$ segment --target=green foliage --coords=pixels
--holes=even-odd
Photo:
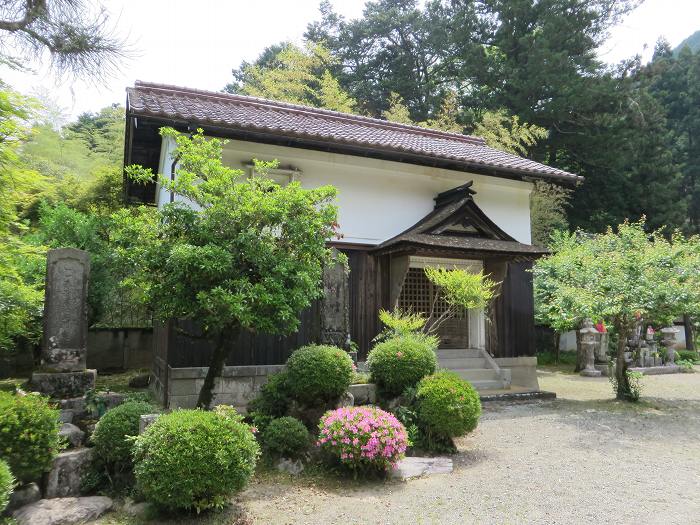
[[[397,308],[390,311],[382,309],[379,312],[379,318],[385,328],[385,332],[387,336],[394,335],[405,335],[411,333],[419,332],[424,327],[426,320],[423,314],[406,311]]]
[[[15,481],[8,465],[4,460],[0,459],[0,515],[4,511],[8,504],[9,500],[14,488]]]
[[[268,380],[261,388],[258,396],[251,401],[248,407],[250,411],[259,412],[274,417],[280,417],[286,415],[290,400],[290,391],[288,383],[288,374],[286,370],[281,372],[268,376]]]
[[[308,406],[322,406],[339,398],[347,389],[351,382],[353,370],[353,363],[348,353],[338,347],[323,345],[310,345],[301,348],[292,353],[287,362],[288,386],[293,397],[301,403]]]
[[[446,302],[448,307],[437,316],[434,310],[436,302],[432,305],[426,325],[426,331],[435,332],[443,322],[451,318],[460,310],[477,308],[481,309],[486,308],[491,300],[495,295],[498,284],[480,272],[475,274],[465,270],[455,268],[451,269],[440,267],[426,267],[424,271],[427,277],[438,289],[441,297]]]
[[[483,272],[473,273],[463,270],[438,267],[425,267],[425,274],[432,283],[439,287],[444,298],[451,306],[466,309],[485,308],[494,296],[497,283],[484,276]]]
[[[0,391],[0,458],[8,463],[12,472],[19,482],[24,483],[35,481],[45,472],[49,470],[56,455],[60,452],[62,445],[58,434],[60,426],[59,421],[59,411],[51,405],[46,398],[33,394],[20,395]]]
[[[642,380],[644,376],[641,372],[626,370],[625,374],[627,378],[627,385],[621,388],[618,379],[618,375],[613,373],[609,374],[609,379],[617,398],[633,402],[638,402],[640,398],[643,387]]]
[[[577,360],[576,351],[563,351],[559,352],[558,363],[556,353],[549,351],[537,352],[537,364],[546,366],[558,364],[567,365],[576,365]]]
[[[415,386],[422,378],[435,372],[437,365],[436,352],[439,340],[435,337],[423,334],[411,333],[406,333],[385,340],[379,343],[370,351],[367,361],[372,380],[386,397],[394,397],[402,393],[406,388]]]
[[[548,136],[547,130],[536,125],[521,122],[519,117],[509,115],[503,110],[498,111],[488,111],[483,114],[480,121],[476,123],[473,133],[485,140],[487,144],[493,148],[515,154],[526,155],[530,149],[540,141]]]
[[[699,278],[700,260],[700,239],[694,237],[686,239],[677,232],[667,239],[659,230],[650,234],[645,231],[645,222],[620,224],[615,232],[610,228],[605,234],[589,235],[582,233],[556,235],[551,246],[553,254],[539,260],[533,269],[537,320],[561,332],[574,327],[585,318],[602,319],[619,334],[628,334],[639,317],[665,325],[684,313],[695,312],[700,304]],[[624,348],[625,337],[619,337],[617,352],[617,390],[619,399],[633,399],[636,394],[625,373]]]
[[[698,352],[686,350],[680,350],[676,352],[676,354],[678,359],[687,361],[694,362],[700,361],[700,355]]]
[[[135,472],[138,488],[149,502],[168,510],[191,509],[201,510],[223,507],[234,493],[244,488],[253,475],[259,448],[251,430],[233,410],[214,412],[195,410],[179,410],[161,416],[136,439],[134,450]]]
[[[308,44],[304,50],[292,44],[284,44],[274,51],[274,56],[266,56],[267,64],[245,64],[238,70],[233,72],[237,82],[226,87],[227,91],[349,113],[353,113],[356,103],[340,86],[337,80],[330,71],[337,64],[322,44]]]
[[[296,459],[303,456],[307,451],[311,442],[310,434],[303,423],[292,417],[286,416],[272,420],[262,433],[262,442],[265,452],[272,457],[278,457]]]
[[[694,370],[695,361],[683,359],[677,359],[675,362],[676,366],[677,365],[681,368],[683,372],[693,372]]]
[[[246,330],[276,334],[293,332],[299,325],[299,312],[322,294],[322,268],[335,262],[325,242],[333,236],[338,211],[333,203],[336,191],[328,186],[305,190],[297,181],[283,187],[263,175],[246,178],[243,172],[223,165],[221,159],[223,144],[221,140],[205,138],[202,129],[190,137],[164,127],[161,132],[167,139],[176,141],[175,157],[179,159],[175,181],[160,176],[159,182],[163,188],[189,200],[202,210],[198,211],[177,202],[168,204],[156,212],[157,220],[120,217],[124,220],[117,224],[126,230],[115,234],[115,244],[131,254],[129,259],[139,270],[132,280],[143,291],[157,319],[176,318],[194,320],[201,326],[203,333],[215,346],[207,377],[200,393],[199,406],[206,407],[210,404],[214,377],[220,374],[227,352],[225,344],[234,332]],[[154,174],[138,166],[132,166],[127,171],[135,180],[149,180]],[[257,167],[264,172],[264,164]]]
[[[560,186],[540,181],[536,181],[530,200],[531,232],[532,244],[541,247],[547,247],[554,232],[568,230],[568,222],[566,213],[571,195],[571,190]]]
[[[141,415],[153,413],[156,409],[149,403],[138,401],[128,401],[106,412],[99,420],[91,437],[96,456],[106,464],[116,470],[130,469],[132,464],[133,437],[138,436],[140,419]]]
[[[420,422],[426,429],[428,433],[450,438],[462,436],[476,429],[481,412],[481,405],[478,393],[469,383],[451,371],[440,371],[421,380],[418,385],[416,395],[418,407],[418,417]]]

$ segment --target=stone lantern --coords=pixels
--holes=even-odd
[[[588,377],[601,377],[601,371],[595,368],[595,349],[598,344],[598,341],[600,334],[590,319],[586,319],[583,324],[583,326],[580,330],[581,345],[585,358],[585,367],[581,370],[580,375]]]
[[[675,327],[666,327],[661,329],[662,336],[661,345],[665,347],[667,351],[667,364],[675,365],[675,351],[674,346],[676,342],[675,338],[678,331]]]

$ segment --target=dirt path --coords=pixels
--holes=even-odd
[[[558,392],[559,400],[512,406],[489,405],[476,432],[459,442],[460,453],[455,458],[455,472],[403,483],[392,482],[363,484],[302,481],[259,480],[239,498],[255,524],[453,524],[470,523],[505,524],[536,523],[540,524],[603,523],[620,524],[657,523],[666,525],[700,523],[700,373],[645,378],[644,403],[634,406],[611,401],[610,384],[604,379],[586,379],[557,372],[541,372],[541,388]]]

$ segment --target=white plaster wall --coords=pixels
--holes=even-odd
[[[230,141],[225,146],[223,161],[232,168],[242,168],[254,158],[262,160],[278,160],[281,166],[292,166],[302,171],[299,177],[302,186],[310,188],[330,183],[338,189],[339,223],[345,242],[377,244],[409,228],[434,208],[434,197],[439,193],[473,180],[473,188],[476,192],[475,201],[494,222],[520,242],[531,243],[530,226],[529,197],[532,187],[530,183],[514,181],[474,174],[361,157],[240,141]],[[167,138],[162,148],[161,173],[170,174],[172,143]],[[158,193],[159,205],[169,202],[169,195],[159,188]]]

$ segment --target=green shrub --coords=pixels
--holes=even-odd
[[[0,392],[0,458],[7,462],[14,476],[22,483],[35,481],[45,472],[49,470],[55,457],[63,447],[58,433],[60,428],[58,410],[50,405],[47,398],[35,394],[15,395],[5,392]]]
[[[481,405],[479,395],[470,383],[460,378],[457,374],[447,371],[441,371],[423,379],[419,382],[416,394],[419,420],[428,432],[451,438],[461,436],[475,429],[481,413]]]
[[[677,360],[690,361],[694,363],[700,361],[700,356],[697,352],[693,351],[685,350],[678,350],[677,353]]]
[[[577,358],[576,351],[560,351],[557,362],[557,356],[554,352],[548,351],[537,352],[537,364],[540,366],[554,365],[558,364],[563,365],[576,365]]]
[[[140,415],[153,413],[155,409],[151,404],[141,401],[128,401],[106,412],[98,422],[91,438],[94,445],[95,455],[106,464],[119,468],[130,467],[132,463],[133,436],[137,436],[139,431]]]
[[[264,450],[272,457],[283,457],[295,459],[300,457],[308,450],[310,443],[310,435],[304,424],[300,421],[292,417],[286,416],[272,420],[262,434],[262,441]]]
[[[379,342],[370,352],[367,361],[372,381],[376,383],[383,395],[390,397],[398,396],[407,388],[415,386],[422,378],[435,372],[437,365],[436,351],[438,344],[437,338],[420,334],[414,334],[408,333]]]
[[[276,374],[269,376],[267,383],[262,386],[258,396],[251,401],[248,406],[248,411],[263,414],[274,418],[286,415],[289,406],[290,398],[290,392],[288,384],[288,375],[285,370]]]
[[[0,516],[8,504],[12,491],[13,493],[14,479],[8,465],[4,460],[0,460]]]
[[[310,406],[321,406],[340,397],[347,389],[351,382],[353,371],[353,363],[348,353],[338,347],[321,345],[310,345],[296,350],[287,361],[288,385],[292,396],[301,403]]]
[[[231,407],[210,412],[198,410],[180,410],[161,416],[137,438],[134,449],[135,474],[138,488],[148,502],[169,510],[194,508],[198,511],[214,507],[222,507],[234,493],[242,489],[253,475],[259,448],[251,429]]]

